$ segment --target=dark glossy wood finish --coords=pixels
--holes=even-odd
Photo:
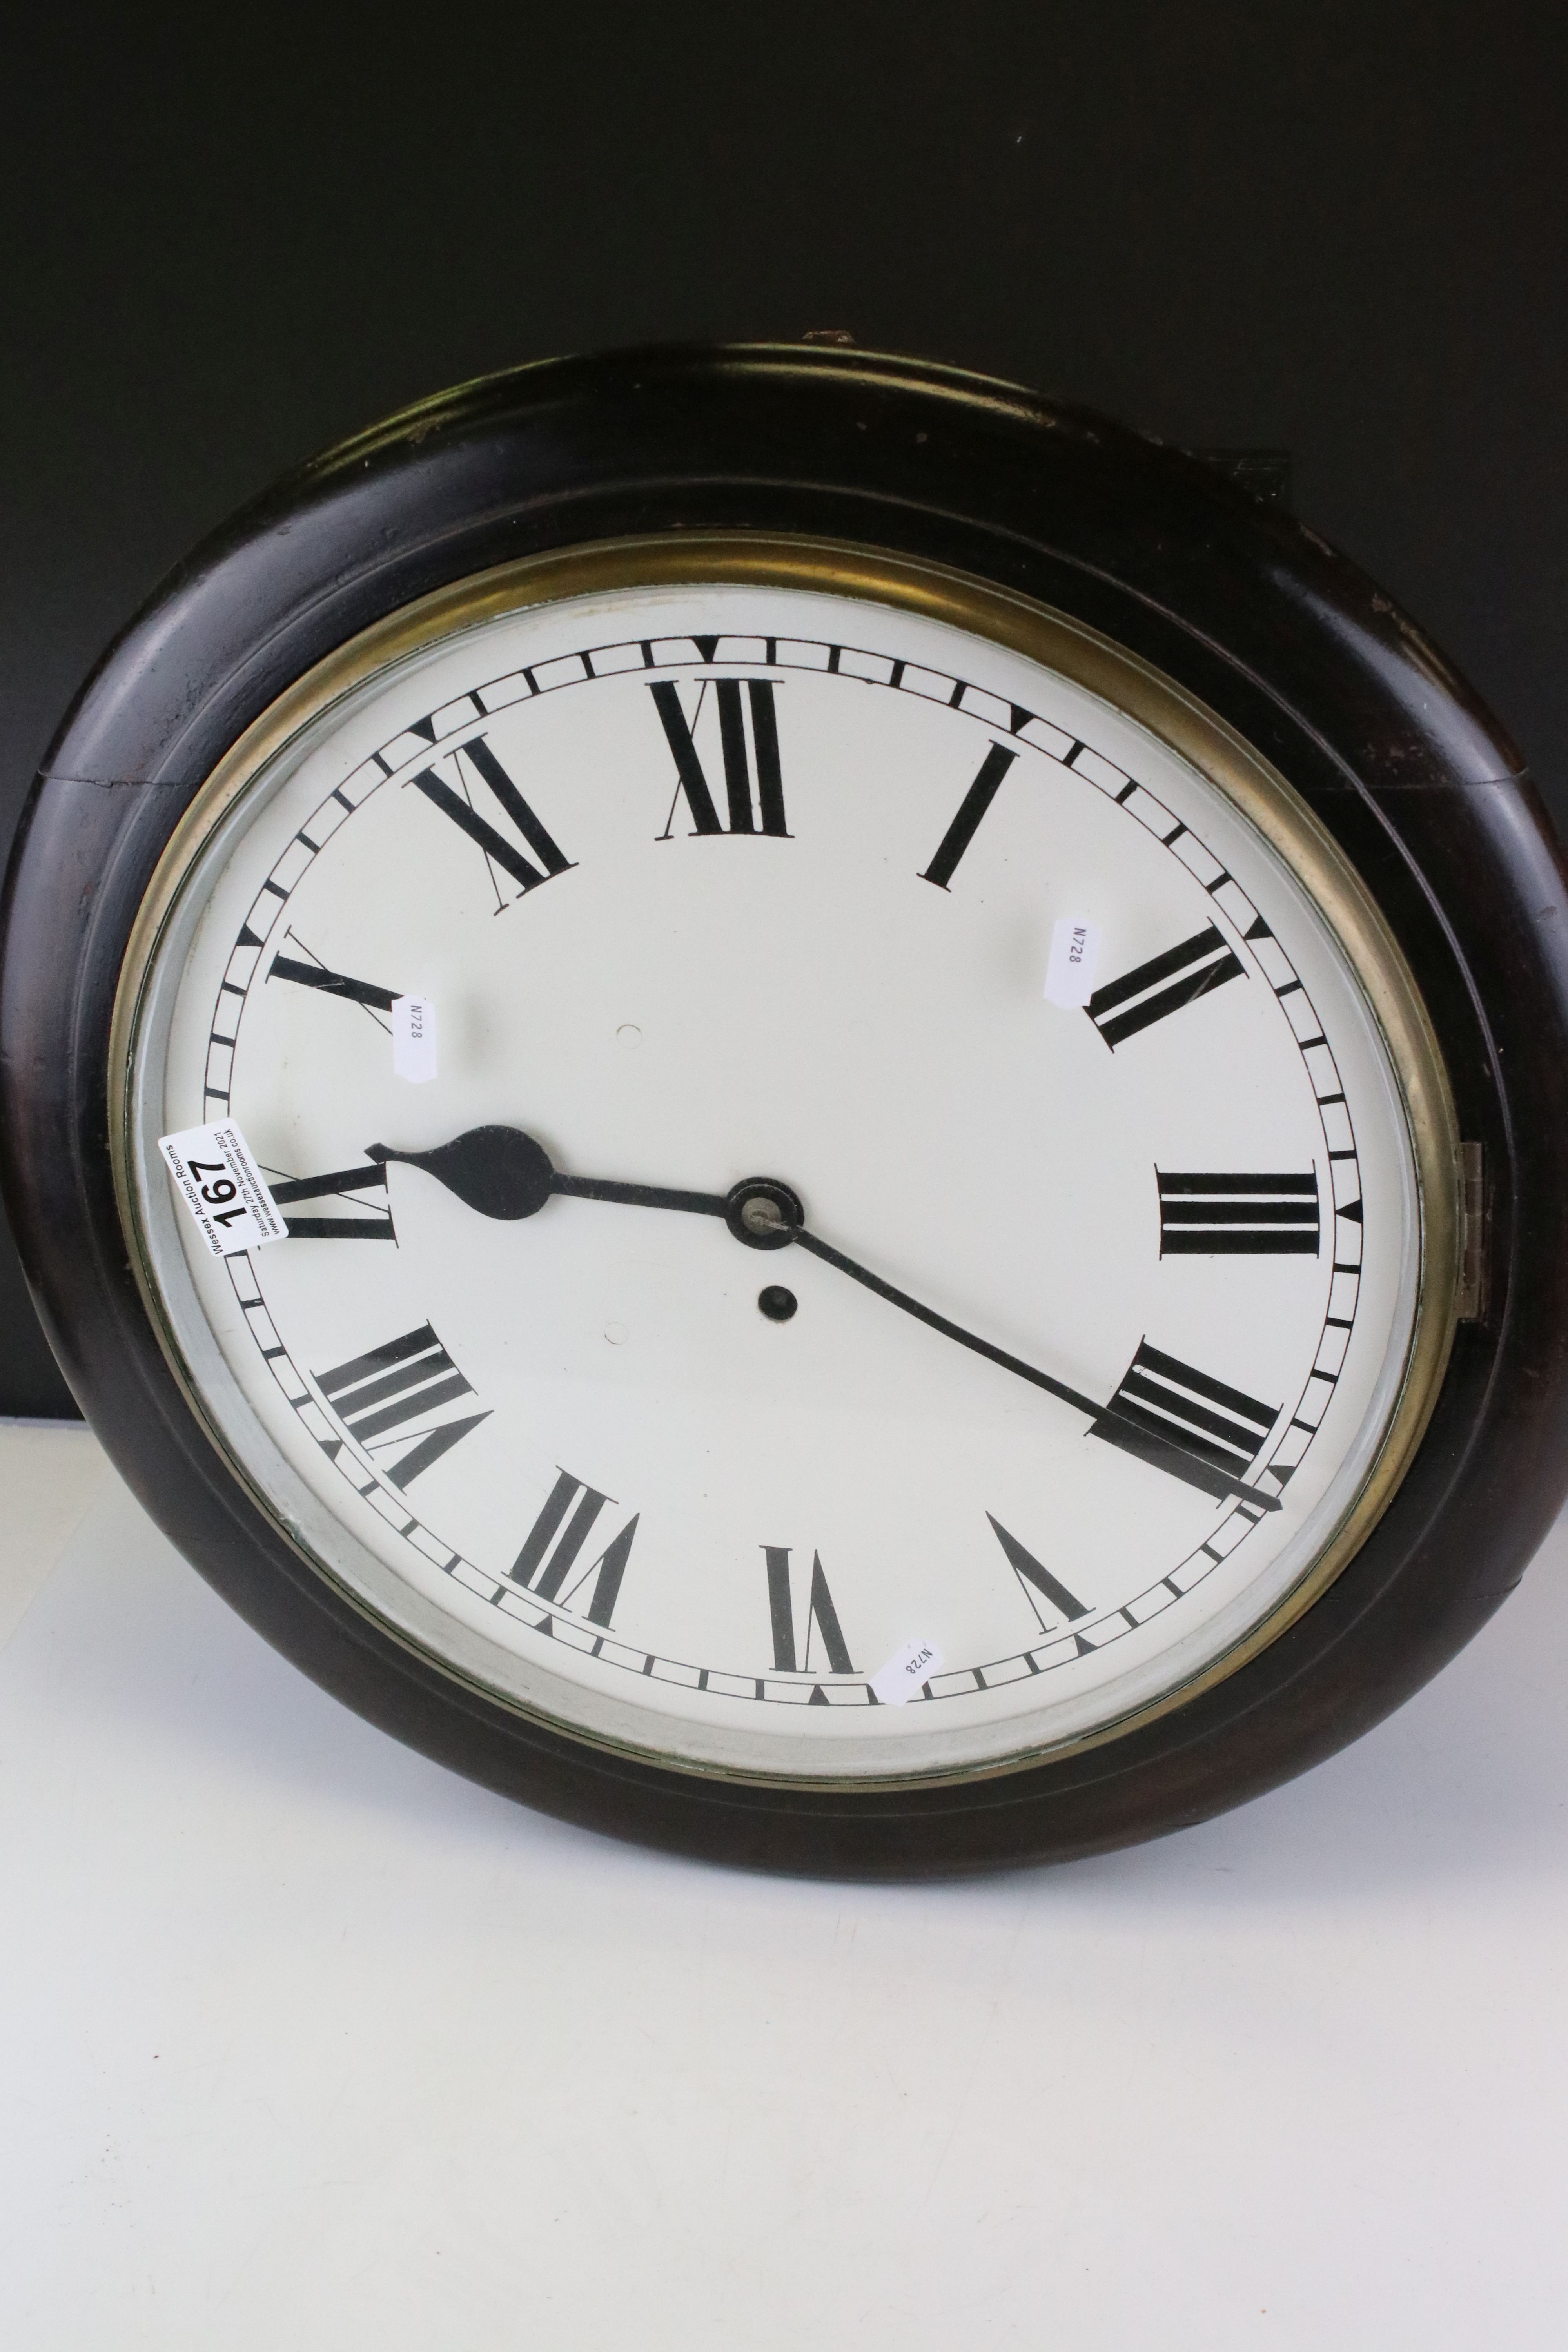
[[[127,1479],[175,1542],[254,1625],[322,1684],[390,1731],[493,1787],[595,1827],[758,1867],[869,1875],[933,1874],[1097,1850],[1198,1821],[1316,1762],[1386,1715],[1468,1640],[1518,1580],[1568,1486],[1568,895],[1550,826],[1510,740],[1438,652],[1361,573],[1276,506],[1262,505],[1194,458],[1009,385],[849,349],[765,347],[635,352],[521,370],[429,402],[320,459],[246,510],[177,572],[99,666],[53,746],[12,860],[0,1021],[6,1199],[47,1327],[76,1394]],[[1246,736],[1297,784],[1367,880],[1405,948],[1443,1043],[1465,1137],[1484,1143],[1493,1219],[1487,1318],[1463,1327],[1422,1449],[1383,1521],[1331,1589],[1258,1659],[1185,1706],[1120,1740],[1023,1774],[918,1794],[778,1794],[616,1761],[525,1723],[408,1654],[312,1575],[234,1486],[177,1392],[142,1309],[119,1227],[107,1154],[106,1050],[116,978],[135,911],[178,814],[222,753],[289,682],[354,633],[426,591],[515,556],[632,533],[706,527],[814,533],[937,560],[1078,616],[1158,666]]]

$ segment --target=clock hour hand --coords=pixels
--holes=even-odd
[[[1218,1496],[1235,1493],[1258,1509],[1278,1510],[1281,1504],[1213,1459],[1215,1450],[1200,1435],[1189,1450],[1139,1403],[1122,1394],[1105,1405],[938,1313],[814,1234],[805,1226],[803,1204],[791,1187],[770,1178],[743,1179],[725,1195],[560,1174],[538,1140],[515,1129],[497,1125],[472,1129],[447,1144],[422,1152],[404,1152],[380,1143],[366,1147],[366,1157],[379,1173],[393,1161],[427,1172],[479,1213],[507,1222],[532,1216],[556,1195],[718,1216],[739,1241],[764,1251],[796,1245],[938,1332],[1036,1386],[1088,1417],[1096,1433]],[[1217,1428],[1228,1426],[1200,1404],[1194,1417]]]
[[[378,1143],[366,1146],[366,1182],[381,1181],[387,1163],[406,1164],[433,1176],[467,1205],[487,1217],[510,1222],[534,1215],[555,1195],[710,1215],[723,1219],[736,1237],[757,1248],[780,1248],[799,1236],[805,1211],[792,1188],[765,1178],[746,1179],[721,1195],[675,1188],[567,1175],[556,1171],[543,1147],[532,1137],[510,1127],[491,1125],[468,1130],[448,1143],[423,1152],[406,1152]],[[290,1191],[291,1199],[341,1185],[335,1176]]]
[[[380,1170],[389,1163],[406,1164],[430,1175],[477,1213],[497,1220],[514,1221],[536,1214],[554,1194],[724,1216],[725,1197],[675,1189],[568,1176],[556,1171],[542,1144],[522,1131],[497,1124],[469,1129],[450,1142],[424,1152],[406,1152],[378,1143],[366,1146],[366,1158]]]

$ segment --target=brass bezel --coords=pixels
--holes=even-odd
[[[869,1792],[993,1779],[1106,1744],[1187,1704],[1258,1655],[1317,1601],[1365,1543],[1405,1475],[1429,1422],[1447,1364],[1459,1309],[1461,1146],[1450,1086],[1436,1036],[1404,955],[1374,901],[1336,842],[1288,781],[1243,738],[1159,670],[1077,620],[950,568],[885,551],[812,538],[743,532],[694,532],[610,541],[535,555],[473,575],[401,608],[320,661],[250,725],[196,792],[166,845],[128,941],[111,1024],[109,1074],[110,1143],[116,1197],[137,1285],[171,1371],[219,1455],[289,1545],[373,1623],[455,1682],[586,1746],[607,1747],[696,1777],[772,1786]],[[212,834],[261,772],[304,727],[403,656],[517,610],[611,590],[712,583],[816,590],[910,611],[990,639],[1057,671],[1126,713],[1195,768],[1260,833],[1310,898],[1339,944],[1380,1027],[1402,1097],[1416,1173],[1421,1260],[1415,1321],[1398,1395],[1379,1450],[1336,1530],[1292,1589],[1226,1652],[1170,1691],[1089,1732],[975,1765],[938,1771],[812,1777],[718,1769],[644,1746],[607,1741],[497,1690],[413,1642],[301,1545],[226,1444],[186,1365],[157,1290],[132,1180],[131,1122],[139,1025],[148,977],[184,885]]]

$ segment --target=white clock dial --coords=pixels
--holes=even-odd
[[[458,1673],[586,1735],[716,1771],[855,1780],[973,1770],[1095,1734],[1215,1668],[1303,1586],[1363,1492],[1395,1412],[1418,1315],[1422,1211],[1405,1099],[1365,978],[1287,856],[1210,776],[1102,694],[1002,643],[898,604],[783,585],[630,588],[500,613],[387,661],[285,743],[207,825],[144,976],[134,1142],[147,1254],[174,1344],[217,1436],[299,1546],[375,1613]],[[234,1119],[291,1223],[287,1242],[215,1260],[166,1183],[157,1136]],[[1047,996],[1054,934],[1068,921],[1094,959],[1086,1004]],[[398,1075],[395,999],[432,1007],[434,1076]]]

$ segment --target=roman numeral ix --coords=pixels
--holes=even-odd
[[[384,1192],[387,1180],[384,1163],[368,1163],[359,1167],[312,1177],[268,1183],[275,1202],[282,1208],[307,1200],[329,1197],[345,1198],[356,1208],[368,1209],[370,1204],[353,1196],[378,1187]],[[390,1212],[356,1216],[284,1218],[290,1239],[396,1240]]]
[[[684,793],[695,835],[763,835],[787,838],[773,680],[728,678],[703,682],[691,724],[688,725],[675,682],[656,682],[649,688],[677,772],[678,782],[665,830],[657,839],[671,839],[676,805]],[[710,688],[716,707],[728,823],[721,821],[697,745],[696,731]],[[750,757],[741,691],[744,682],[751,725]]]
[[[1088,1433],[1220,1499],[1236,1498],[1243,1509],[1249,1507],[1244,1480],[1280,1411],[1213,1378],[1142,1342],[1113,1397]]]
[[[1315,1170],[1300,1173],[1223,1173],[1156,1171],[1160,1201],[1161,1255],[1240,1254],[1318,1255],[1321,1240],[1318,1181]]]
[[[790,1577],[790,1549],[763,1546],[765,1562],[775,1672],[812,1672],[811,1654],[814,1635],[819,1635],[827,1659],[827,1670],[836,1675],[849,1675],[855,1672],[818,1554],[814,1554],[805,1622],[805,1644],[798,1664]],[[814,1693],[812,1703],[828,1704],[821,1691]]]
[[[538,1599],[569,1607],[590,1576],[596,1580],[584,1614],[590,1623],[608,1629],[628,1562],[640,1514],[635,1514],[600,1553],[568,1587],[567,1582],[602,1511],[613,1499],[563,1470],[559,1474],[509,1573],[510,1580],[532,1591]]]
[[[404,1490],[489,1415],[487,1411],[424,1430],[412,1426],[443,1406],[475,1391],[455,1366],[428,1323],[314,1377],[342,1423],[365,1450],[376,1455],[403,1444],[409,1448],[386,1473],[394,1485]],[[334,1440],[323,1449],[334,1455],[342,1444]]]
[[[567,859],[482,737],[475,737],[447,756],[460,784],[466,782],[461,762],[466,760],[540,862],[535,866],[488,820],[478,814],[467,797],[432,766],[420,771],[409,780],[416,789],[478,845],[493,867],[499,866],[525,892],[549,878],[573,869],[573,861]]]
[[[1194,936],[1095,991],[1087,1008],[1088,1014],[1110,1049],[1236,977],[1245,977],[1242,964],[1227,946],[1218,928],[1211,922]]]

